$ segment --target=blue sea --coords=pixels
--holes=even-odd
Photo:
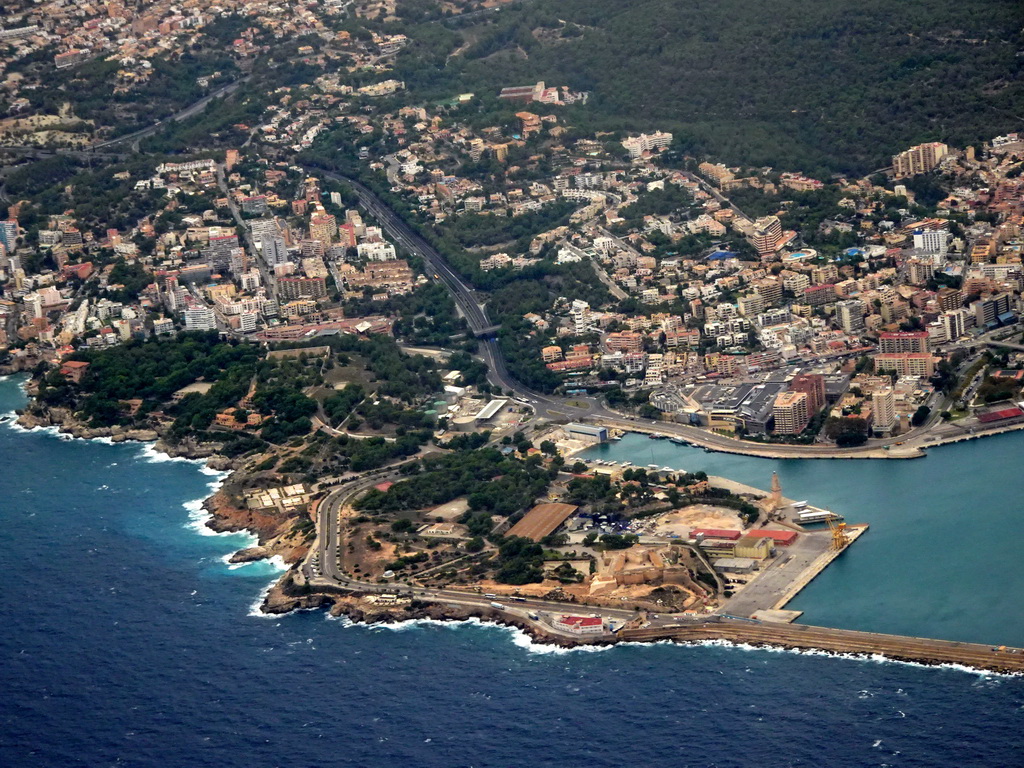
[[[0,766],[426,766],[624,766],[994,766],[1023,766],[1024,679],[894,663],[717,646],[626,646],[592,652],[539,649],[510,629],[474,624],[409,624],[398,629],[354,627],[317,611],[270,619],[254,615],[253,608],[278,569],[268,562],[230,568],[223,558],[251,540],[245,535],[206,535],[198,503],[219,479],[196,463],[164,460],[144,446],[68,440],[40,430],[28,432],[0,423]],[[921,462],[775,464],[694,452],[672,458],[752,482],[779,465],[784,481],[812,499],[829,492],[842,502],[849,473],[866,498],[865,505],[848,511],[880,523],[807,593],[803,607],[812,623],[876,621],[890,630],[967,628],[932,615],[944,602],[981,588],[968,612],[978,636],[1012,634],[1020,626],[992,614],[1020,610],[1019,590],[986,608],[988,582],[1015,584],[1023,565],[1016,553],[1018,502],[1004,509],[1003,538],[961,534],[950,540],[945,526],[908,491],[889,494],[886,515],[878,515],[879,486],[913,478],[958,496],[969,519],[1005,501],[995,471],[983,482],[968,456],[991,449],[980,443],[962,447],[955,478],[939,452]],[[865,583],[856,565],[861,558],[883,563],[889,536],[929,539],[934,568],[948,578],[923,590],[917,577],[898,583],[886,572]],[[16,378],[0,380],[0,413],[24,403]],[[988,547],[989,568],[964,580],[963,556]],[[1020,453],[1023,435],[1008,438],[1007,456]],[[866,594],[849,594],[849,570]],[[1002,560],[1002,538],[1007,539],[1014,557]],[[920,600],[920,613],[906,616],[908,604]],[[912,522],[895,524],[897,506]]]

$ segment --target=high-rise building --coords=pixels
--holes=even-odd
[[[943,286],[939,289],[936,296],[939,307],[943,312],[956,310],[961,308],[963,303],[963,295],[961,290]]]
[[[18,235],[18,223],[14,220],[0,221],[0,243],[2,243],[8,253],[13,253],[16,249],[16,239]]]
[[[808,395],[804,392],[790,391],[783,392],[776,396],[773,408],[774,424],[774,431],[779,434],[798,434],[805,429],[809,421]]]
[[[938,254],[944,257],[947,252],[949,232],[944,229],[920,229],[914,231],[913,236],[914,248],[923,252],[930,254]]]
[[[908,280],[911,285],[922,285],[928,282],[933,276],[935,272],[935,266],[933,261],[913,258],[907,261],[907,276]]]
[[[826,404],[825,376],[821,374],[809,373],[796,375],[790,383],[789,391],[806,393],[808,397],[808,411],[811,416],[817,414]]]
[[[826,284],[814,285],[807,288],[803,291],[803,299],[805,303],[813,307],[831,303],[836,301],[837,296],[834,284],[828,283]]]
[[[573,323],[575,335],[582,335],[587,333],[589,329],[591,321],[591,309],[589,304],[585,301],[576,299],[572,303],[570,312]]]
[[[948,146],[939,142],[933,142],[915,146],[893,157],[894,177],[902,178],[928,172],[935,168],[939,163],[949,152]]]
[[[765,297],[758,293],[748,295],[737,298],[737,304],[740,314],[749,317],[757,315],[763,312],[766,307]]]
[[[837,317],[841,326],[846,333],[852,335],[860,333],[865,327],[864,314],[865,316],[865,305],[862,301],[855,299],[836,302]]]
[[[872,408],[873,430],[877,433],[890,433],[898,423],[895,407],[895,398],[893,388],[886,387],[872,392]]]
[[[225,271],[230,269],[234,252],[239,246],[237,234],[210,237],[207,248],[204,252],[208,263],[213,271]]]
[[[1010,297],[1008,293],[1003,293],[979,300],[970,305],[975,315],[975,322],[978,327],[992,326],[1000,323],[1000,318],[1010,312]]]
[[[288,263],[290,260],[284,238],[279,235],[271,235],[262,239],[262,258],[269,268],[273,268],[279,265]]]
[[[777,216],[767,216],[756,219],[750,238],[751,244],[761,256],[773,254],[783,237],[781,223]]]
[[[939,321],[943,327],[947,341],[954,341],[962,336],[966,333],[966,326],[968,314],[966,309],[961,308],[942,313],[939,318]]]
[[[753,282],[753,288],[756,294],[764,297],[765,306],[777,306],[782,302],[783,294],[783,283],[780,277],[766,277]]]
[[[196,306],[185,310],[184,314],[186,330],[216,330],[216,320],[213,310],[205,306]]]
[[[307,298],[317,299],[326,297],[326,283],[324,278],[320,277],[305,278],[297,277],[283,277],[278,280],[277,287],[279,299],[289,301]]]
[[[885,371],[894,371],[900,376],[910,376],[922,378],[931,378],[935,371],[935,358],[929,353],[917,353],[905,352],[903,353],[882,353],[874,355],[873,359],[876,372]]]
[[[310,219],[310,237],[327,245],[333,243],[337,237],[338,233],[338,227],[336,218],[332,215],[324,213],[325,214],[315,214]]]
[[[886,354],[901,353],[929,353],[931,349],[927,331],[915,331],[911,332],[889,332],[881,333],[879,337],[879,352]]]
[[[834,283],[839,280],[839,274],[838,269],[835,264],[830,264],[821,265],[813,267],[811,271],[811,282],[814,284],[821,284]]]

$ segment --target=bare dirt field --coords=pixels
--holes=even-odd
[[[696,504],[665,514],[657,519],[653,533],[659,536],[667,536],[674,534],[686,537],[693,528],[709,528],[735,530],[743,530],[743,524],[738,514],[732,509],[703,504]]]

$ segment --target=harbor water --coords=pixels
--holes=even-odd
[[[788,609],[805,611],[800,621],[816,625],[983,643],[1024,645],[1024,559],[1018,556],[1017,533],[1024,519],[1024,480],[1014,467],[1024,447],[1024,433],[1014,433],[932,449],[926,458],[910,460],[774,460],[712,452],[633,434],[584,452],[581,457],[673,468],[725,477],[762,489],[769,489],[773,470],[779,474],[784,496],[843,514],[847,523],[869,523],[871,528],[788,605]]]

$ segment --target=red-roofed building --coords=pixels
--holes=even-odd
[[[63,376],[69,381],[78,384],[81,380],[90,363],[82,361],[69,361],[62,364],[60,371]]]
[[[92,262],[83,262],[83,263],[71,265],[65,265],[61,270],[61,275],[66,279],[70,277],[76,277],[81,280],[85,280],[92,274],[93,268]]]
[[[1016,407],[980,414],[977,417],[980,422],[987,423],[1004,420],[1021,416],[1024,416],[1024,411]]]
[[[690,538],[695,538],[700,535],[706,538],[724,539],[734,541],[738,540],[742,536],[741,531],[724,529],[694,529],[690,531]]]
[[[746,536],[757,538],[770,538],[775,543],[780,545],[787,546],[793,543],[797,539],[798,535],[796,531],[789,530],[783,531],[761,529],[747,532]]]
[[[382,482],[374,486],[375,489],[383,493],[385,493],[395,484],[392,482]]]
[[[556,628],[576,634],[599,634],[604,631],[603,620],[599,617],[587,617],[564,615],[555,620],[554,624]]]

